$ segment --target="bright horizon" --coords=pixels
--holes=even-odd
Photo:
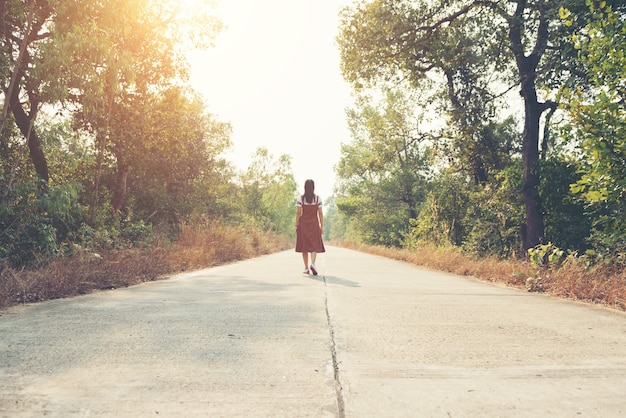
[[[311,178],[315,181],[317,193],[325,200],[332,195],[335,182],[334,167],[339,161],[341,144],[351,141],[344,110],[352,105],[349,86],[341,77],[339,66],[339,53],[336,43],[339,10],[350,0],[264,0],[222,0],[217,5],[215,13],[226,26],[215,40],[215,47],[192,55],[191,83],[196,90],[203,95],[208,111],[233,126],[232,147],[224,155],[241,171],[248,167],[257,148],[264,147],[275,157],[285,154],[291,155],[293,173],[300,192],[306,179]]]

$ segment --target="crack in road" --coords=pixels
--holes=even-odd
[[[328,301],[328,287],[325,275],[324,277],[325,297],[325,307],[326,315],[330,338],[330,347],[332,359],[335,390],[336,394],[338,413],[339,418],[345,418],[345,405],[343,397],[343,390],[340,379],[339,372],[339,363],[337,358],[337,354],[334,329],[332,324]]]

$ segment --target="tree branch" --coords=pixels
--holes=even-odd
[[[543,11],[543,5],[545,5],[545,1],[543,4],[538,7],[538,10],[540,22],[537,31],[537,38],[536,43],[531,54],[529,57],[532,67],[536,68],[547,47],[549,34],[548,29],[549,23]]]
[[[524,50],[522,40],[523,14],[526,4],[526,0],[518,0],[516,10],[513,16],[509,20],[509,38],[512,51],[517,61],[518,61],[518,67],[524,58]]]

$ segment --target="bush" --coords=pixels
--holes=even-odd
[[[10,190],[4,203],[0,207],[0,227],[2,231],[0,235],[0,257],[6,259],[14,266],[32,265],[58,254],[67,238],[73,231],[85,219],[86,213],[85,208],[78,203],[78,193],[81,186],[76,183],[69,183],[54,187],[50,187],[44,192],[36,182],[18,184],[14,189]]]

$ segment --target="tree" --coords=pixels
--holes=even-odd
[[[114,103],[125,98],[124,94],[145,92],[150,88],[185,77],[184,51],[193,39],[194,45],[206,46],[220,28],[219,23],[209,15],[206,9],[192,11],[181,9],[180,3],[174,0],[61,0],[53,2],[46,0],[8,0],[1,3],[3,37],[2,60],[4,103],[3,123],[7,110],[11,111],[20,130],[27,139],[31,158],[37,174],[46,183],[51,175],[37,134],[36,117],[42,104],[62,105],[72,112],[82,110],[82,120],[87,121],[92,129],[101,131],[96,137],[100,151],[107,138],[106,127],[110,119],[110,112]]]
[[[433,77],[443,74],[450,80],[462,73],[464,61],[483,67],[482,76],[475,69],[472,73],[474,84],[478,79],[490,81],[476,87],[497,86],[518,85],[524,108],[524,126],[521,143],[523,166],[523,192],[525,211],[524,249],[538,245],[543,236],[543,221],[539,191],[539,143],[541,118],[545,111],[556,107],[556,103],[541,97],[539,87],[552,87],[557,80],[576,73],[569,39],[562,36],[565,30],[573,30],[559,21],[559,7],[566,3],[579,7],[582,0],[562,1],[532,0],[417,1],[373,0],[344,10],[339,38],[342,70],[345,78],[356,87],[405,79],[417,88]],[[458,106],[466,106],[467,100]]]
[[[467,235],[466,227],[463,223],[463,219],[468,210],[470,202],[469,196],[472,186],[464,176],[443,172],[435,177],[431,182],[418,218],[411,221],[410,238],[406,243],[409,248],[416,248],[420,242],[427,242],[437,245],[450,244],[461,246]]]
[[[542,161],[541,170],[543,174],[543,179],[540,190],[545,219],[545,232],[546,242],[549,242],[562,249],[572,250],[584,253],[590,246],[588,240],[591,230],[591,217],[585,213],[585,204],[571,192],[570,186],[581,178],[577,165],[571,158],[565,158],[561,156],[550,156]]]
[[[256,150],[251,163],[246,171],[241,177],[241,197],[243,210],[245,214],[255,225],[268,230],[272,230],[295,236],[294,224],[296,212],[295,202],[297,186],[291,168],[291,159],[287,154],[276,157],[270,153],[267,148],[261,147]]]
[[[592,88],[590,92],[580,89],[566,90],[564,96],[565,106],[572,123],[566,127],[564,134],[576,138],[579,142],[581,178],[570,187],[573,192],[580,195],[587,203],[595,216],[594,226],[596,243],[612,251],[623,251],[626,233],[626,88],[624,84],[626,77],[626,54],[623,49],[626,44],[626,28],[624,24],[624,15],[616,11],[604,1],[588,1],[592,15],[586,27],[574,36],[581,60],[587,67]],[[571,18],[571,11],[563,9],[561,14],[565,21],[569,22]]]
[[[380,104],[376,104],[372,98],[362,97],[357,104],[357,108],[348,111],[349,126],[353,137],[352,143],[343,145],[341,158],[337,168],[337,174],[339,178],[339,194],[336,201],[339,210],[353,218],[352,227],[361,231],[364,241],[389,245],[400,245],[411,219],[417,218],[423,195],[425,176],[428,170],[427,165],[428,151],[425,144],[430,137],[421,130],[423,115],[414,114],[413,102],[402,93],[387,91]]]
[[[346,216],[340,213],[337,208],[335,195],[333,195],[326,199],[324,203],[325,210],[324,211],[324,226],[323,237],[325,241],[332,241],[346,239],[346,226],[347,220]]]
[[[127,207],[148,216],[154,211],[158,211],[157,216],[163,220],[175,220],[177,215],[188,215],[193,207],[206,206],[207,202],[195,201],[199,193],[197,186],[200,182],[207,191],[201,194],[206,201],[212,186],[217,190],[222,182],[214,172],[222,168],[219,156],[230,144],[231,125],[215,120],[211,114],[206,114],[204,104],[196,94],[180,88],[172,88],[156,95],[131,96],[125,103],[113,106],[109,134],[112,139],[107,151],[114,159],[114,175],[108,181],[108,188],[113,191],[111,198],[111,209],[115,212],[121,211],[127,200],[127,193],[131,204]]]
[[[411,231],[407,243],[410,248],[417,247],[422,241],[437,245],[452,245],[462,247],[465,251],[480,255],[494,254],[500,256],[510,256],[519,254],[520,248],[519,225],[523,218],[521,197],[518,192],[521,184],[521,162],[519,158],[511,158],[506,168],[493,173],[487,183],[477,185],[472,177],[451,167],[438,170],[428,184],[428,190],[418,218],[411,226]]]
[[[66,10],[71,22],[80,14],[92,16],[98,25],[86,23],[66,27],[65,21],[58,25],[61,36],[50,47],[55,56],[64,58],[47,64],[67,68],[67,61],[76,62],[79,70],[61,72],[65,77],[62,85],[74,87],[70,94],[57,93],[64,101],[78,106],[77,120],[81,126],[95,134],[98,157],[94,181],[96,186],[92,208],[92,214],[96,209],[99,199],[102,166],[106,152],[111,152],[115,159],[117,167],[117,179],[112,200],[112,211],[118,212],[125,200],[125,186],[129,168],[128,161],[134,157],[128,154],[139,147],[132,141],[141,142],[143,137],[142,126],[147,126],[146,119],[151,110],[145,107],[157,103],[149,97],[156,94],[167,95],[167,90],[176,83],[186,78],[186,73],[183,47],[194,47],[210,41],[220,27],[204,9],[196,11],[196,15],[186,17],[176,3],[168,0],[135,0],[121,2],[112,0],[108,2],[94,5],[83,4],[79,7]],[[198,126],[186,125],[184,130],[196,133]],[[97,33],[105,33],[104,40],[97,37]],[[191,46],[185,37],[195,39]],[[186,122],[183,116],[179,122]],[[67,45],[80,45],[73,48]],[[199,25],[205,25],[202,31]]]
[[[31,77],[30,72],[35,66],[33,58],[37,45],[51,36],[46,26],[54,11],[47,0],[30,0],[26,2],[14,0],[12,1],[3,1],[0,7],[3,33],[2,66],[4,82],[2,88],[4,95],[4,102],[0,121],[4,124],[9,111],[13,114],[14,120],[22,134],[26,138],[32,163],[38,176],[43,182],[47,183],[49,179],[48,165],[38,136],[34,124],[41,104],[41,96],[39,86],[39,82],[36,77]],[[22,103],[22,91],[27,100]]]

